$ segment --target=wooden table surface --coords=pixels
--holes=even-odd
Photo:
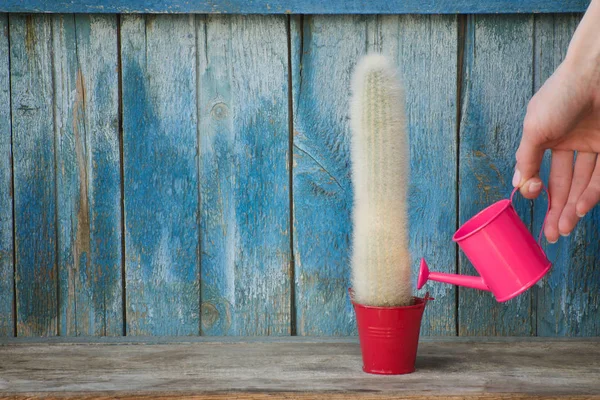
[[[521,339],[471,339],[457,338],[441,340],[423,339],[420,345],[416,373],[400,376],[376,376],[361,372],[360,350],[356,339],[285,338],[277,339],[218,339],[120,338],[89,341],[85,339],[69,339],[69,343],[56,339],[41,341],[11,339],[0,342],[0,399],[71,398],[117,398],[258,399],[284,398],[289,399],[331,398],[336,399],[389,399],[394,398],[427,399],[435,398],[456,399],[511,399],[534,398],[600,399],[600,339],[575,340]]]

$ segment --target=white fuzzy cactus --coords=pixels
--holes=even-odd
[[[409,179],[409,140],[406,127],[403,91],[395,70],[383,55],[372,54],[364,57],[356,67],[352,82],[351,122],[352,132],[352,176],[354,192],[352,264],[352,282],[355,301],[363,305],[380,306],[404,306],[412,304],[411,259],[408,244],[407,192]]]

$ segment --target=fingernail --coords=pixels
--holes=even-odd
[[[534,182],[529,185],[529,190],[528,190],[530,193],[539,191],[541,188],[541,182]]]
[[[581,213],[578,212],[576,213],[579,218],[584,218],[586,214],[586,213],[581,214]]]
[[[554,244],[558,242],[558,238],[555,240],[551,240],[547,239],[548,241],[548,243],[553,244]]]
[[[515,173],[514,173],[512,181],[513,187],[517,187],[520,185],[521,179],[521,174],[519,170],[517,169],[515,169]]]
[[[570,233],[565,234],[561,232],[560,235],[564,237],[569,237]]]

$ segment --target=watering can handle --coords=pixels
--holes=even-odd
[[[551,204],[551,199],[550,194],[548,190],[545,185],[542,185],[543,188],[546,194],[548,202],[547,210],[544,219],[538,238],[538,244],[541,248],[541,242],[545,224],[550,210]],[[515,194],[519,189],[520,188],[514,188],[511,194],[510,198],[510,202],[514,204],[513,202],[513,198]]]

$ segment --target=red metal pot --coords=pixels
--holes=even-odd
[[[379,307],[362,305],[354,302],[351,289],[350,296],[355,310],[363,362],[363,371],[373,374],[386,374],[391,375],[406,374],[414,372],[422,318],[426,304],[429,300],[433,300],[427,292],[424,298],[414,297],[414,305],[399,307]]]

